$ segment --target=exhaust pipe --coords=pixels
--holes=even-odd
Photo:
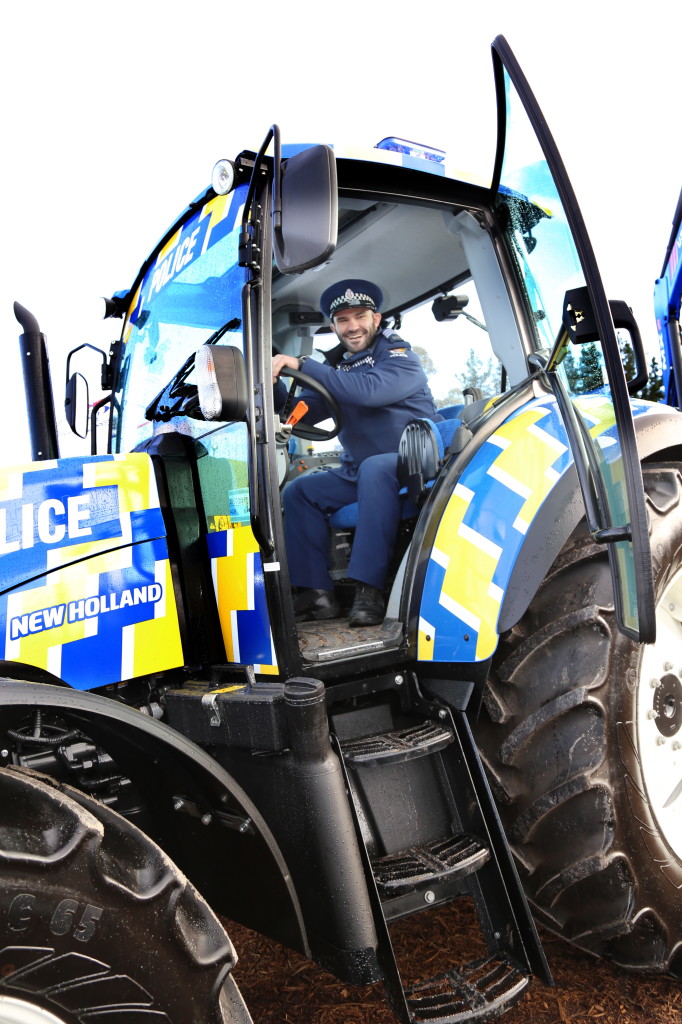
[[[45,336],[41,333],[36,318],[21,304],[14,302],[14,315],[24,331],[19,337],[27,409],[31,441],[32,459],[36,461],[51,460],[59,457],[59,450],[53,397]]]

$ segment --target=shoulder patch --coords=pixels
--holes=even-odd
[[[389,357],[407,357],[407,350],[404,348],[393,348],[389,350]]]

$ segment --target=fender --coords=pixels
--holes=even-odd
[[[215,749],[227,767],[174,728],[114,699],[51,685],[0,678],[0,706],[5,730],[25,719],[27,708],[52,712],[67,726],[78,729],[103,748],[142,799],[143,827],[187,875],[216,911],[313,958],[350,983],[368,984],[382,977],[375,950],[378,941],[340,763],[329,744],[323,684],[312,680],[292,680],[281,688],[287,702],[288,748],[278,756],[253,758],[249,749],[232,750],[234,762],[251,796],[230,771],[229,748]],[[291,790],[291,801],[271,799],[278,787]],[[323,829],[336,840],[314,843]],[[316,871],[315,886],[309,880]]]
[[[455,661],[461,664],[479,664],[493,656],[500,634],[512,627],[523,615],[548,571],[585,512],[570,445],[553,396],[548,394],[521,405],[481,441],[454,484],[433,539],[424,578],[417,640],[418,660],[427,663]],[[640,459],[678,459],[682,452],[682,433],[679,413],[669,407],[636,400],[632,402]]]
[[[571,465],[548,495],[540,511],[531,524],[513,569],[498,623],[498,633],[502,634],[518,622],[525,612],[554,561],[585,514],[575,466]],[[682,423],[679,412],[668,406],[633,400],[632,405],[640,461],[682,460]]]
[[[265,933],[310,957],[311,953],[300,905],[285,859],[257,807],[229,773],[199,747],[168,726],[132,708],[102,696],[61,687],[2,679],[0,683],[0,705],[3,709],[3,727],[24,713],[27,707],[55,713],[69,724],[85,733],[106,750],[141,795],[153,827],[149,829],[150,835],[173,859],[218,912]]]

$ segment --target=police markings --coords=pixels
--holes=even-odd
[[[146,305],[150,302],[155,293],[158,294],[169,281],[173,278],[189,263],[199,254],[194,250],[203,225],[200,225],[190,234],[179,240],[168,256],[161,260],[154,269],[145,300]]]
[[[555,437],[542,428],[535,423],[533,423],[526,428],[528,433],[540,440],[544,444],[556,451],[559,456],[567,451],[567,446],[559,439]]]
[[[498,434],[492,434],[485,443],[493,445],[504,451],[510,446],[511,440]]]
[[[481,619],[466,608],[457,602],[444,592],[441,592],[439,602],[444,608],[477,633],[480,631]]]
[[[488,470],[488,475],[524,499],[528,499],[532,493],[532,489],[495,464],[492,464]]]
[[[434,562],[442,567],[442,568],[447,569],[450,561],[450,556],[438,548],[434,547],[431,553],[431,558]]]
[[[521,517],[517,516],[512,525],[515,530],[524,535],[525,535],[529,527],[529,523]]]
[[[438,605],[469,631],[476,633],[475,654],[472,658],[471,637],[462,633],[461,628],[435,616],[436,628],[432,635],[433,647],[424,643],[420,634],[419,657],[426,660],[460,657],[466,660],[479,660],[489,655],[498,643],[495,627],[506,588],[503,584],[510,567],[505,563],[503,577],[497,579],[503,548],[488,536],[488,524],[507,522],[519,539],[525,535],[537,508],[569,464],[557,466],[557,460],[564,462],[569,449],[562,440],[536,424],[537,419],[555,415],[555,400],[551,397],[514,417],[489,437],[472,464],[483,468],[484,478],[479,479],[475,489],[459,483],[454,490],[461,503],[450,502],[439,527],[431,553],[430,562],[446,574],[438,578]],[[493,481],[508,491],[509,500],[489,489]],[[507,534],[511,551],[519,545]],[[420,611],[430,619],[427,602]],[[492,449],[498,449],[495,455],[484,455]],[[453,564],[457,565],[456,576],[450,571]],[[465,516],[474,526],[463,522]],[[475,471],[468,479],[477,479]],[[435,633],[442,634],[440,642]]]
[[[461,483],[457,483],[454,489],[454,494],[463,500],[468,504],[472,501],[475,495],[474,491]]]
[[[48,498],[39,503],[25,503],[20,506],[18,529],[12,531],[12,536],[8,531],[7,508],[0,508],[0,555],[33,548],[36,542],[48,545],[59,544],[68,538],[69,540],[86,539],[92,535],[92,527],[86,524],[91,517],[90,495],[86,494],[68,497],[65,502],[55,498]]]
[[[476,531],[462,522],[458,529],[459,536],[468,541],[482,552],[488,555],[497,562],[502,552],[502,548],[486,537],[482,534]]]

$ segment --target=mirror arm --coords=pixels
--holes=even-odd
[[[113,400],[113,393],[105,396],[95,403],[93,405],[90,412],[91,449],[91,455],[97,455],[96,417],[100,409],[108,403]]]
[[[274,138],[275,158],[275,174],[276,182],[273,192],[273,216],[275,212],[275,195],[279,204],[279,219],[281,225],[281,209],[279,181],[281,159],[280,138],[280,133],[278,125],[272,125],[267,134],[255,158],[247,195],[244,208],[238,246],[238,266],[257,271],[261,269],[258,255],[254,255],[254,239],[250,232],[252,208],[256,190],[258,172],[263,158],[272,139]]]
[[[102,359],[102,377],[104,380],[105,371],[107,364],[107,357],[103,350],[89,343],[84,343],[69,351],[66,362],[66,381],[68,382],[70,375],[70,364],[72,356],[83,349],[89,348],[98,353],[99,353]]]
[[[679,406],[682,400],[680,396],[682,395],[682,340],[679,319],[670,312],[666,326],[668,335],[669,345],[669,350],[671,354],[672,367],[675,386],[676,404]]]

